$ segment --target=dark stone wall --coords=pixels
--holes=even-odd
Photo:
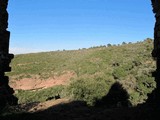
[[[155,77],[156,84],[156,88],[153,92],[152,90],[152,93],[148,95],[148,98],[147,103],[154,105],[155,105],[156,109],[157,107],[160,108],[160,103],[159,105],[160,101],[160,0],[151,0],[152,5],[153,9],[153,13],[155,14],[155,20],[156,20],[154,28],[154,48],[152,52],[152,57],[155,59],[156,63],[156,71],[152,73],[153,77]]]
[[[16,105],[18,100],[14,95],[13,96],[14,91],[9,85],[9,77],[7,76],[5,76],[5,72],[9,72],[11,71],[11,67],[9,65],[14,56],[13,54],[9,54],[9,45],[10,33],[11,32],[7,31],[8,25],[8,11],[7,13],[8,0],[0,0],[0,110],[4,108],[6,104],[12,105]]]

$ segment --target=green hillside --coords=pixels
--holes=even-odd
[[[16,55],[11,64],[12,68],[12,72],[7,74],[13,79],[19,80],[25,78],[31,78],[37,76],[43,80],[55,76],[59,76],[69,71],[75,73],[76,77],[72,78],[70,85],[63,85],[41,90],[33,91],[26,91],[20,90],[16,92],[16,96],[18,96],[20,104],[21,103],[40,101],[44,101],[48,98],[58,94],[64,98],[69,98],[75,100],[82,100],[87,102],[87,104],[92,105],[98,100],[105,96],[109,90],[112,84],[117,81],[120,82],[130,95],[129,99],[133,105],[144,102],[147,98],[147,94],[151,92],[155,88],[155,84],[154,79],[151,75],[151,72],[155,70],[155,63],[151,56],[152,46],[152,39],[147,39],[142,42],[124,44],[120,45],[112,45],[96,47],[85,49],[69,51],[62,51],[48,52],[28,54]]]

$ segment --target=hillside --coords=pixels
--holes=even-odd
[[[64,109],[70,109],[68,105],[75,102],[72,101],[81,101],[78,106],[82,104],[82,108],[76,108],[82,112],[83,110],[92,113],[97,112],[93,106],[106,104],[105,102],[106,98],[109,103],[106,108],[115,108],[124,105],[124,101],[126,107],[136,106],[141,103],[145,103],[147,98],[147,94],[152,92],[155,87],[155,83],[154,79],[151,74],[155,69],[155,62],[152,58],[150,54],[152,50],[152,39],[146,39],[145,41],[141,42],[124,44],[116,46],[112,45],[96,47],[85,49],[69,51],[62,51],[48,52],[28,54],[20,55],[16,55],[11,65],[12,67],[12,72],[7,74],[10,76],[10,85],[14,87],[15,91],[15,95],[19,98],[19,104],[23,106],[24,104],[29,106],[32,103],[37,103],[48,102],[52,101],[50,107],[52,107],[53,103],[57,101],[57,99],[62,101],[67,99],[67,103],[62,104],[68,104]],[[61,106],[60,108],[54,108],[56,109],[64,111]],[[36,108],[34,112],[39,111],[39,108]],[[115,102],[110,102],[114,100],[110,99],[114,97]],[[111,97],[109,99],[106,97],[107,95]],[[138,108],[132,108],[131,111],[136,109]],[[117,83],[120,84],[113,87]],[[105,112],[109,110],[105,108]],[[111,92],[112,87],[114,92]],[[59,101],[56,106],[59,106]],[[83,102],[87,104],[83,107],[84,103]],[[32,105],[31,109],[35,108]],[[26,112],[28,110],[23,110]],[[77,104],[76,102],[75,107],[75,108]]]

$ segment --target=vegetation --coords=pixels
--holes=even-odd
[[[18,90],[18,94],[15,95],[20,99],[18,100],[22,103],[40,102],[43,102],[50,98],[54,98],[54,96],[58,96],[60,94],[61,96],[61,93],[64,87],[62,86],[56,86],[56,87],[45,89],[38,91],[32,92],[34,91],[28,91]]]
[[[58,75],[64,74],[64,71],[71,71],[75,73],[76,77],[71,80],[71,84],[67,86],[60,86],[56,87],[32,92],[28,91],[24,91],[20,90],[16,95],[19,97],[20,103],[39,101],[43,101],[51,95],[56,95],[57,91],[62,97],[69,97],[75,100],[82,100],[86,101],[90,105],[94,105],[95,101],[100,99],[107,94],[112,84],[117,81],[120,82],[127,91],[130,96],[130,102],[134,105],[144,102],[147,98],[147,94],[151,92],[155,88],[155,84],[154,79],[151,75],[151,72],[155,70],[155,63],[151,56],[152,44],[152,39],[147,39],[142,42],[132,43],[125,43],[117,46],[109,44],[106,46],[95,47],[87,49],[67,51],[45,52],[39,53],[16,55],[11,65],[12,67],[12,72],[8,74],[11,79],[19,79],[31,77],[38,75],[40,79],[44,80],[53,76]]]

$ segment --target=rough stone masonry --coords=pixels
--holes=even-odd
[[[14,56],[13,54],[9,54],[9,45],[10,33],[11,32],[7,31],[8,25],[8,11],[7,13],[8,0],[0,0],[0,110],[6,106],[7,104],[12,105],[16,105],[18,100],[14,95],[13,96],[14,91],[9,85],[9,77],[7,76],[5,76],[5,72],[9,72],[11,71],[11,67],[9,65]]]
[[[153,72],[153,77],[155,77],[156,87],[157,88],[153,91],[152,92],[151,94],[148,94],[148,99],[146,103],[148,103],[155,106],[155,107],[159,109],[160,107],[160,103],[159,105],[160,101],[160,0],[151,0],[152,5],[153,9],[153,13],[155,14],[155,20],[156,20],[154,28],[154,47],[152,52],[152,56],[156,61],[156,70],[157,71]]]

